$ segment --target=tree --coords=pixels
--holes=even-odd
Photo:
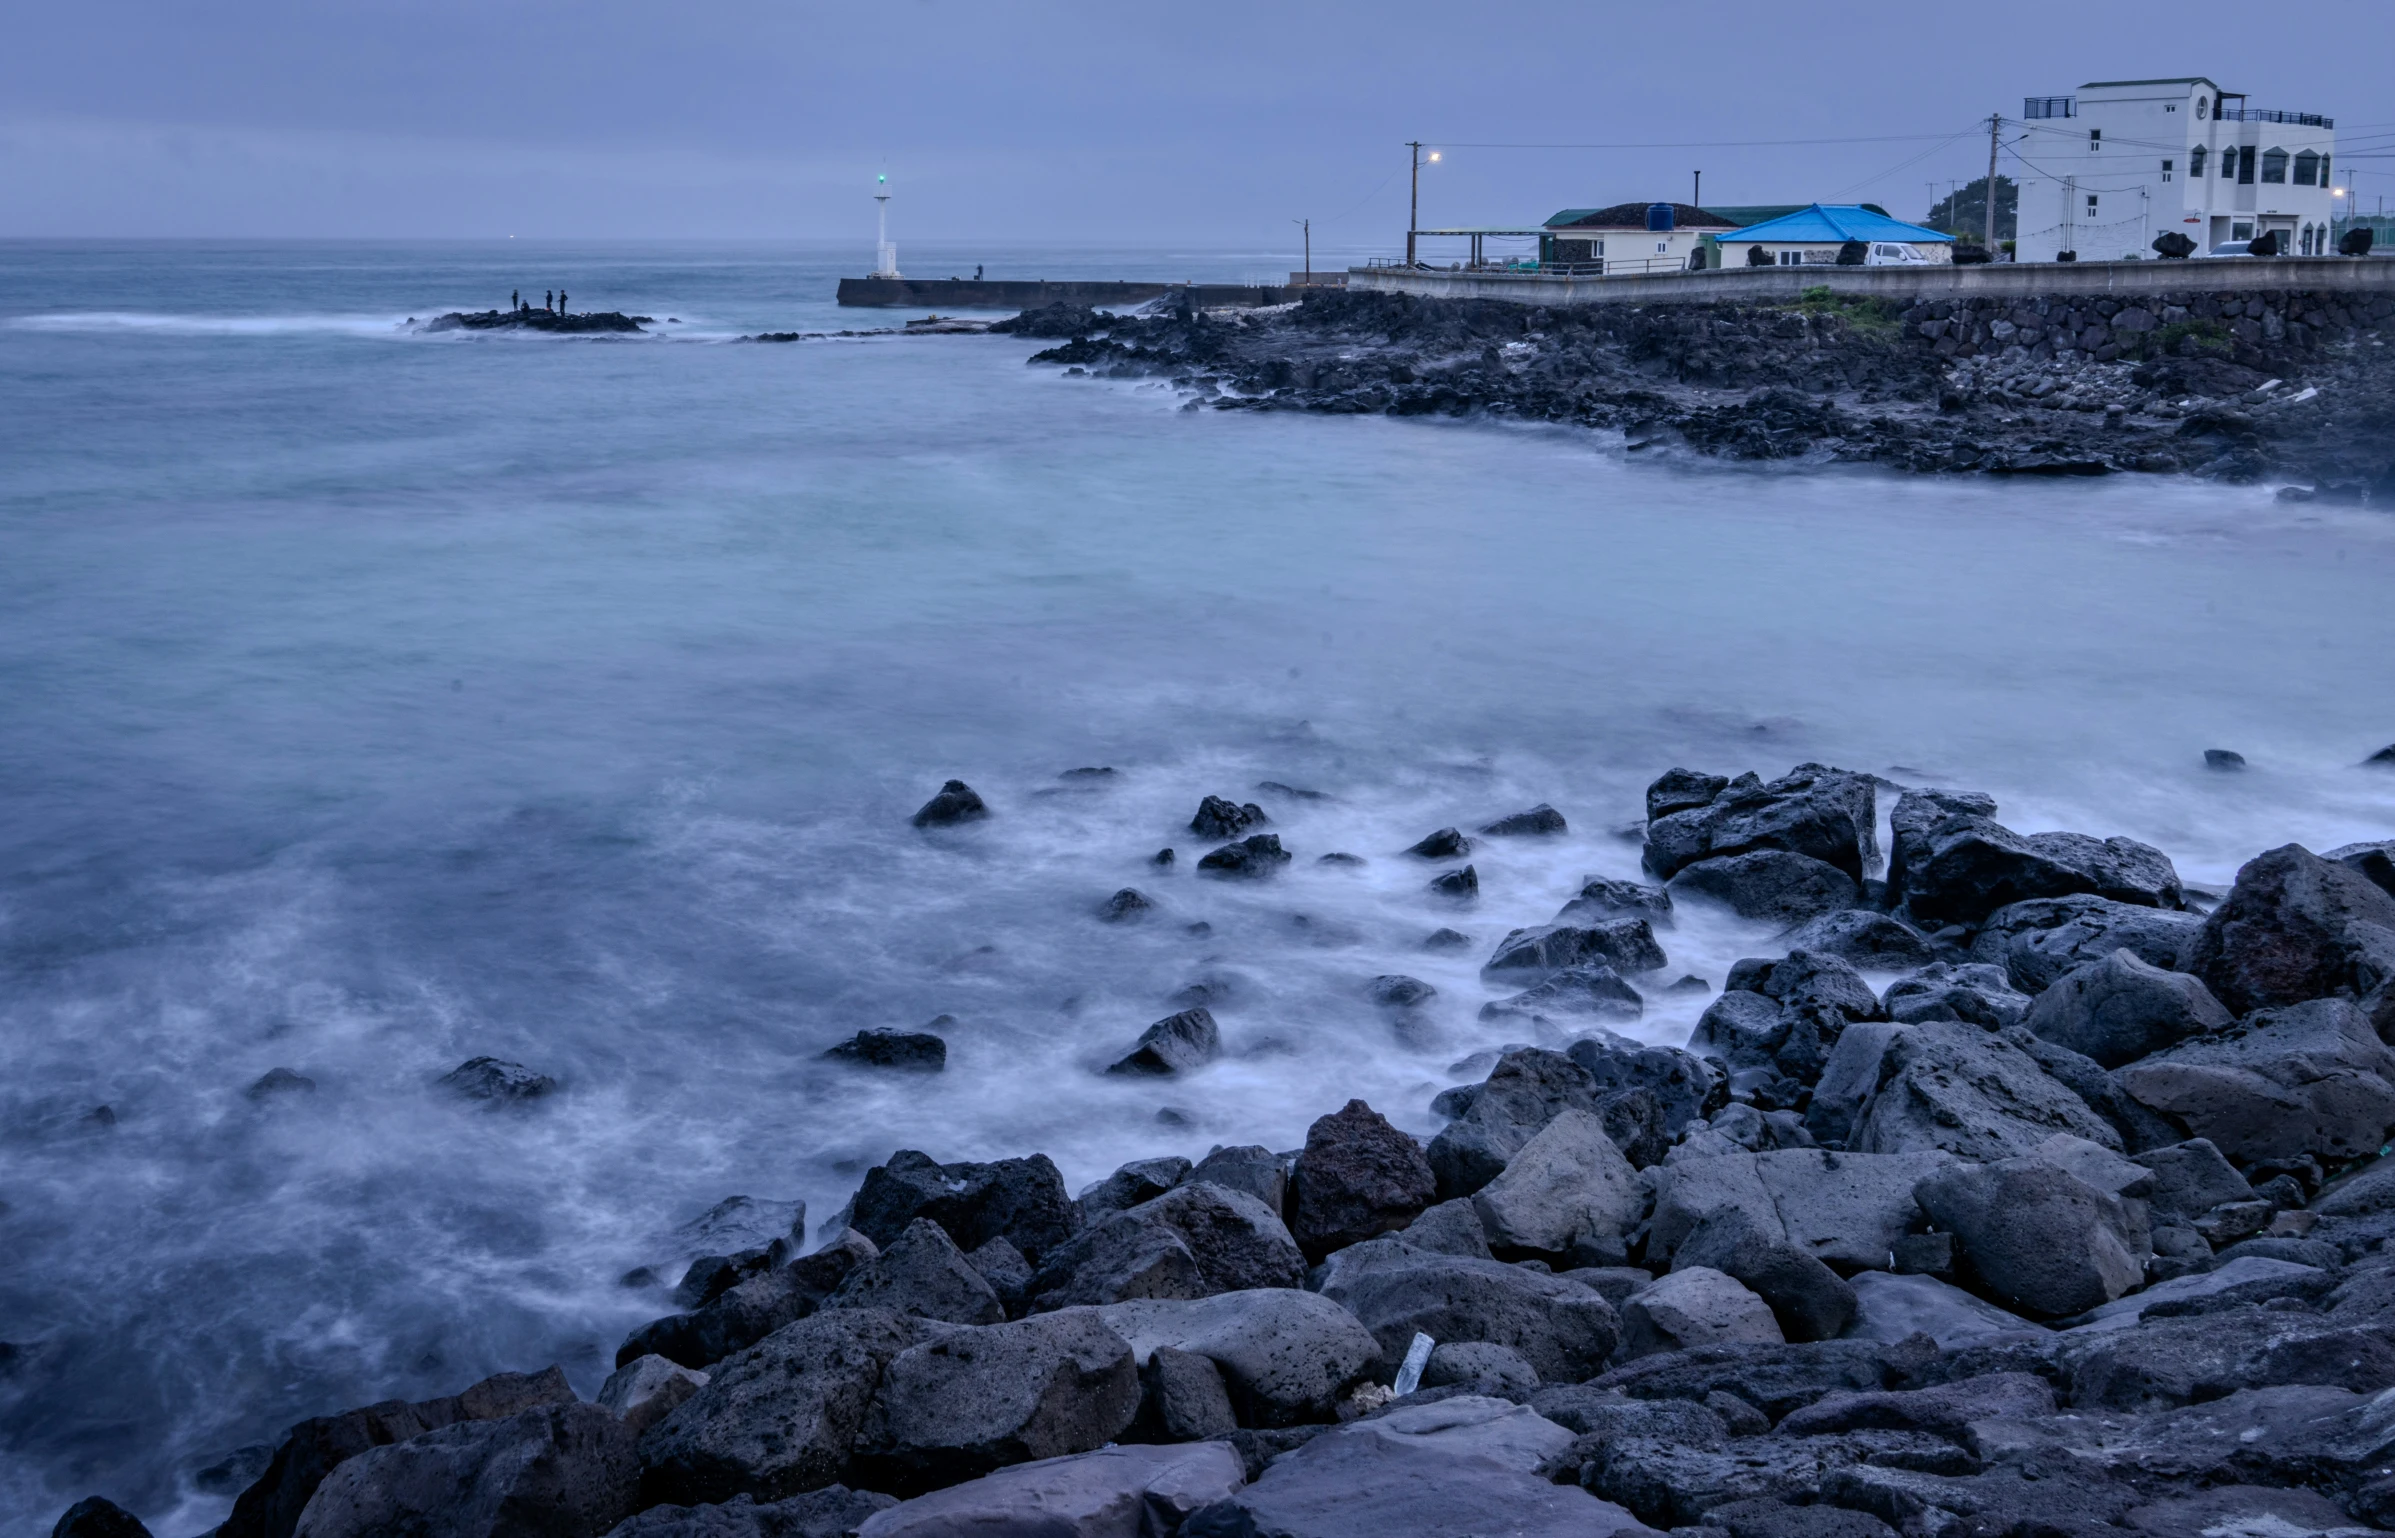
[[[1968,239],[1981,240],[1985,235],[1986,177],[1980,177],[1934,205],[1924,222],[1927,227]],[[1996,179],[1996,236],[1999,241],[2017,237],[2018,186],[2012,178],[2000,175]]]

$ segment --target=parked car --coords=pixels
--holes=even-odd
[[[2201,253],[2202,258],[2244,258],[2253,256],[2251,249],[2252,241],[2229,241],[2217,244],[2210,249]]]
[[[1931,265],[1931,258],[1922,252],[1915,244],[1895,242],[1872,242],[1866,257],[1865,265]]]

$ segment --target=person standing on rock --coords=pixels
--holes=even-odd
[[[544,312],[551,312],[553,304],[554,296],[552,291],[544,291]]]
[[[511,311],[520,312],[523,308],[520,291],[511,291]]]
[[[567,296],[561,287],[558,293],[558,312],[562,318],[568,313]]]

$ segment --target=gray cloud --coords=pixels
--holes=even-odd
[[[1804,6],[1737,0],[1658,5],[1416,3],[1128,8],[1061,0],[1004,6],[918,0],[861,5],[414,0],[327,5],[288,0],[90,0],[21,14],[0,57],[0,225],[6,234],[849,237],[870,223],[865,184],[886,164],[898,189],[897,228],[906,238],[1282,243],[1291,217],[1311,214],[1326,245],[1392,241],[1404,222],[1403,138],[1512,143],[1771,140],[1755,147],[1589,151],[1451,150],[1425,183],[1426,222],[1532,222],[1561,205],[1687,194],[1690,168],[1702,165],[1709,202],[1869,197],[1916,216],[1943,183],[1984,169],[1984,140],[1795,144],[1786,141],[1961,133],[1985,113],[2092,78],[2228,71],[2258,102],[2371,120],[2377,82],[2366,40],[2383,35],[2384,9],[2370,0],[2326,0],[2293,21],[2222,0],[2158,6],[2027,0],[2006,7]]]

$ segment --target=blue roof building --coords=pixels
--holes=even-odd
[[[1849,241],[1862,241],[1869,247],[1872,265],[1949,262],[1955,236],[1902,221],[1861,205],[1822,205],[1817,203],[1762,223],[1722,232],[1715,237],[1727,265],[1806,265],[1835,263],[1839,250]],[[1758,249],[1763,253],[1759,262],[1753,253]]]

